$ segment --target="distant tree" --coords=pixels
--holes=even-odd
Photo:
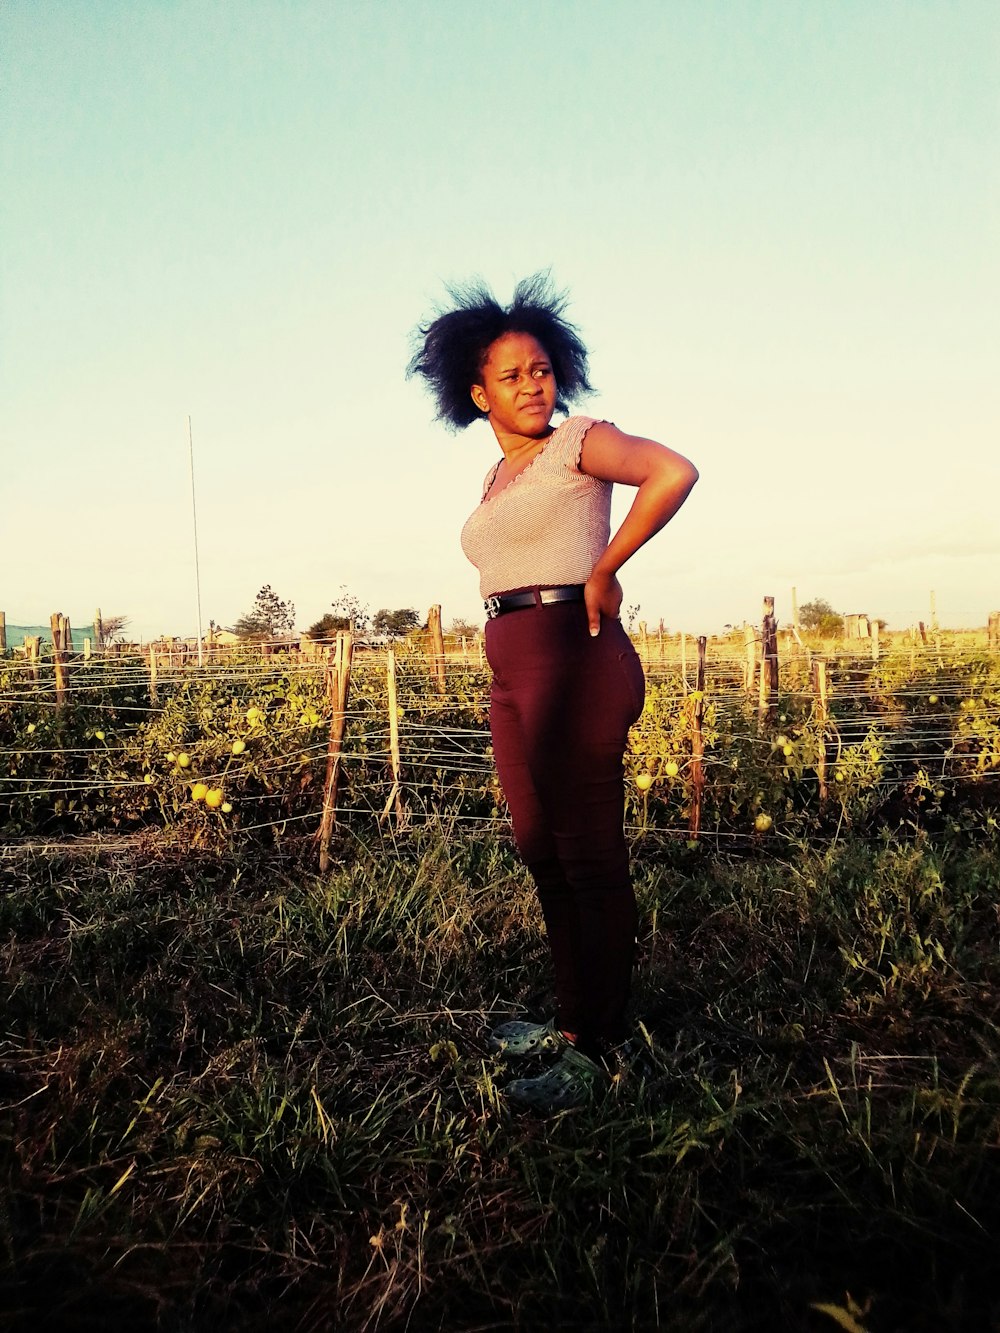
[[[306,632],[309,638],[318,641],[324,641],[333,638],[338,630],[349,628],[349,622],[343,617],[335,616],[332,612],[328,612],[310,626]]]
[[[268,639],[293,632],[295,620],[295,608],[293,603],[281,600],[269,585],[264,585],[257,594],[252,609],[239,618],[233,626],[233,632],[243,640],[256,641]]]
[[[372,627],[375,633],[393,638],[402,637],[420,626],[420,619],[417,612],[411,608],[403,608],[392,610],[381,608],[375,615],[372,622]]]
[[[827,636],[833,636],[843,632],[843,615],[835,611],[825,599],[815,599],[803,604],[799,610],[799,618],[802,628]]]
[[[349,630],[362,632],[366,630],[370,619],[370,609],[346,589],[346,585],[341,585],[340,594],[331,604],[331,610],[327,612],[308,629],[307,635],[314,640],[331,639],[338,631]]]
[[[331,604],[332,614],[342,622],[340,628],[362,631],[367,630],[371,617],[370,608],[347,589],[346,585],[341,585],[339,595]]]
[[[468,621],[463,618],[455,618],[450,624],[447,631],[449,635],[457,637],[473,638],[480,632],[480,626]]]
[[[115,639],[123,636],[130,623],[130,617],[123,615],[116,615],[101,618],[102,643],[110,643]]]

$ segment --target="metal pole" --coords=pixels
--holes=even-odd
[[[200,572],[195,487],[192,425],[190,414],[188,420],[189,450],[194,544],[196,583],[198,640],[197,657],[199,669],[203,664],[201,591],[200,586]]]

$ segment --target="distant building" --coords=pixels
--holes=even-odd
[[[852,613],[844,616],[844,638],[849,639],[866,639],[871,637],[871,620],[865,613]]]

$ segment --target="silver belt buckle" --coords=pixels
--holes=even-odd
[[[497,596],[490,596],[485,600],[484,605],[487,617],[491,619],[496,618],[500,612],[500,598]]]

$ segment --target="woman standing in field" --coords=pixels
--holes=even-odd
[[[660,444],[584,416],[569,416],[554,427],[552,415],[590,390],[585,347],[544,274],[520,282],[507,309],[480,283],[450,290],[453,305],[422,327],[408,373],[422,374],[436,400],[439,419],[455,430],[485,418],[495,434],[502,456],[486,476],[481,500],[460,537],[465,554],[479,570],[487,617],[485,645],[493,676],[489,718],[497,768],[512,818],[516,843],[537,887],[554,966],[558,1013],[547,1023],[508,1022],[494,1031],[491,1043],[511,1057],[550,1053],[558,1059],[545,1073],[509,1083],[507,1096],[545,1111],[580,1104],[606,1083],[624,1038],[638,922],[624,834],[623,756],[629,729],[642,711],[645,685],[640,662],[618,618],[623,596],[616,573],[680,508],[698,477],[690,461]],[[615,481],[638,489],[622,527],[610,538],[610,501]]]

